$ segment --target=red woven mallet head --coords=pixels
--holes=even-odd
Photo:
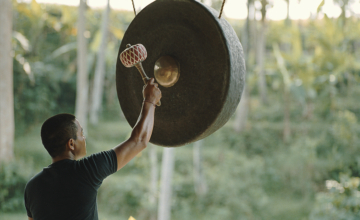
[[[143,61],[147,58],[147,52],[145,47],[141,44],[137,44],[132,46],[129,44],[128,44],[126,49],[120,54],[120,59],[124,66],[127,67],[131,67]]]

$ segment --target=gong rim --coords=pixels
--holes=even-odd
[[[162,92],[162,106],[156,109],[153,133],[150,142],[157,145],[169,147],[180,146],[202,139],[211,134],[225,124],[234,112],[240,100],[244,84],[245,67],[241,45],[235,33],[226,20],[217,18],[218,12],[198,2],[190,0],[157,0],[146,7],[136,16],[127,29],[119,49],[116,72],[117,89],[119,101],[125,117],[131,126],[134,126],[140,113],[142,102],[142,81],[136,68],[125,68],[119,60],[119,55],[126,47],[127,43],[134,44],[141,43],[147,48],[148,58],[143,63],[144,69],[149,77],[154,77],[154,65],[157,59],[163,56],[172,56],[180,63],[181,69],[180,77],[175,85],[168,88],[159,86]],[[182,42],[174,42],[173,38],[178,38]],[[151,24],[158,24],[154,28]]]

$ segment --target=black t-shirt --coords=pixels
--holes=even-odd
[[[35,220],[98,220],[97,205],[96,199],[97,195],[97,191],[105,178],[117,171],[117,156],[113,149],[95,154],[78,161],[68,159],[59,161],[48,166],[30,180],[25,187],[25,206],[27,211],[27,215]]]

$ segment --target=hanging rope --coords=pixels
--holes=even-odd
[[[223,0],[222,6],[220,12],[218,19],[219,18],[220,20],[223,11],[224,5],[226,1],[227,0]],[[132,3],[135,16],[136,16],[136,12],[134,2],[134,0],[132,0]]]
[[[219,18],[220,19],[222,14],[224,5],[226,0],[223,0],[222,6],[220,12],[218,19]]]
[[[135,16],[136,16],[136,12],[134,2],[134,0],[132,0],[132,3]]]

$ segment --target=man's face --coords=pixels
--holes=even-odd
[[[75,145],[75,158],[76,160],[81,158],[85,156],[86,154],[86,139],[84,135],[83,129],[80,124],[78,120],[75,120],[75,122],[77,126],[77,140],[74,141]]]

